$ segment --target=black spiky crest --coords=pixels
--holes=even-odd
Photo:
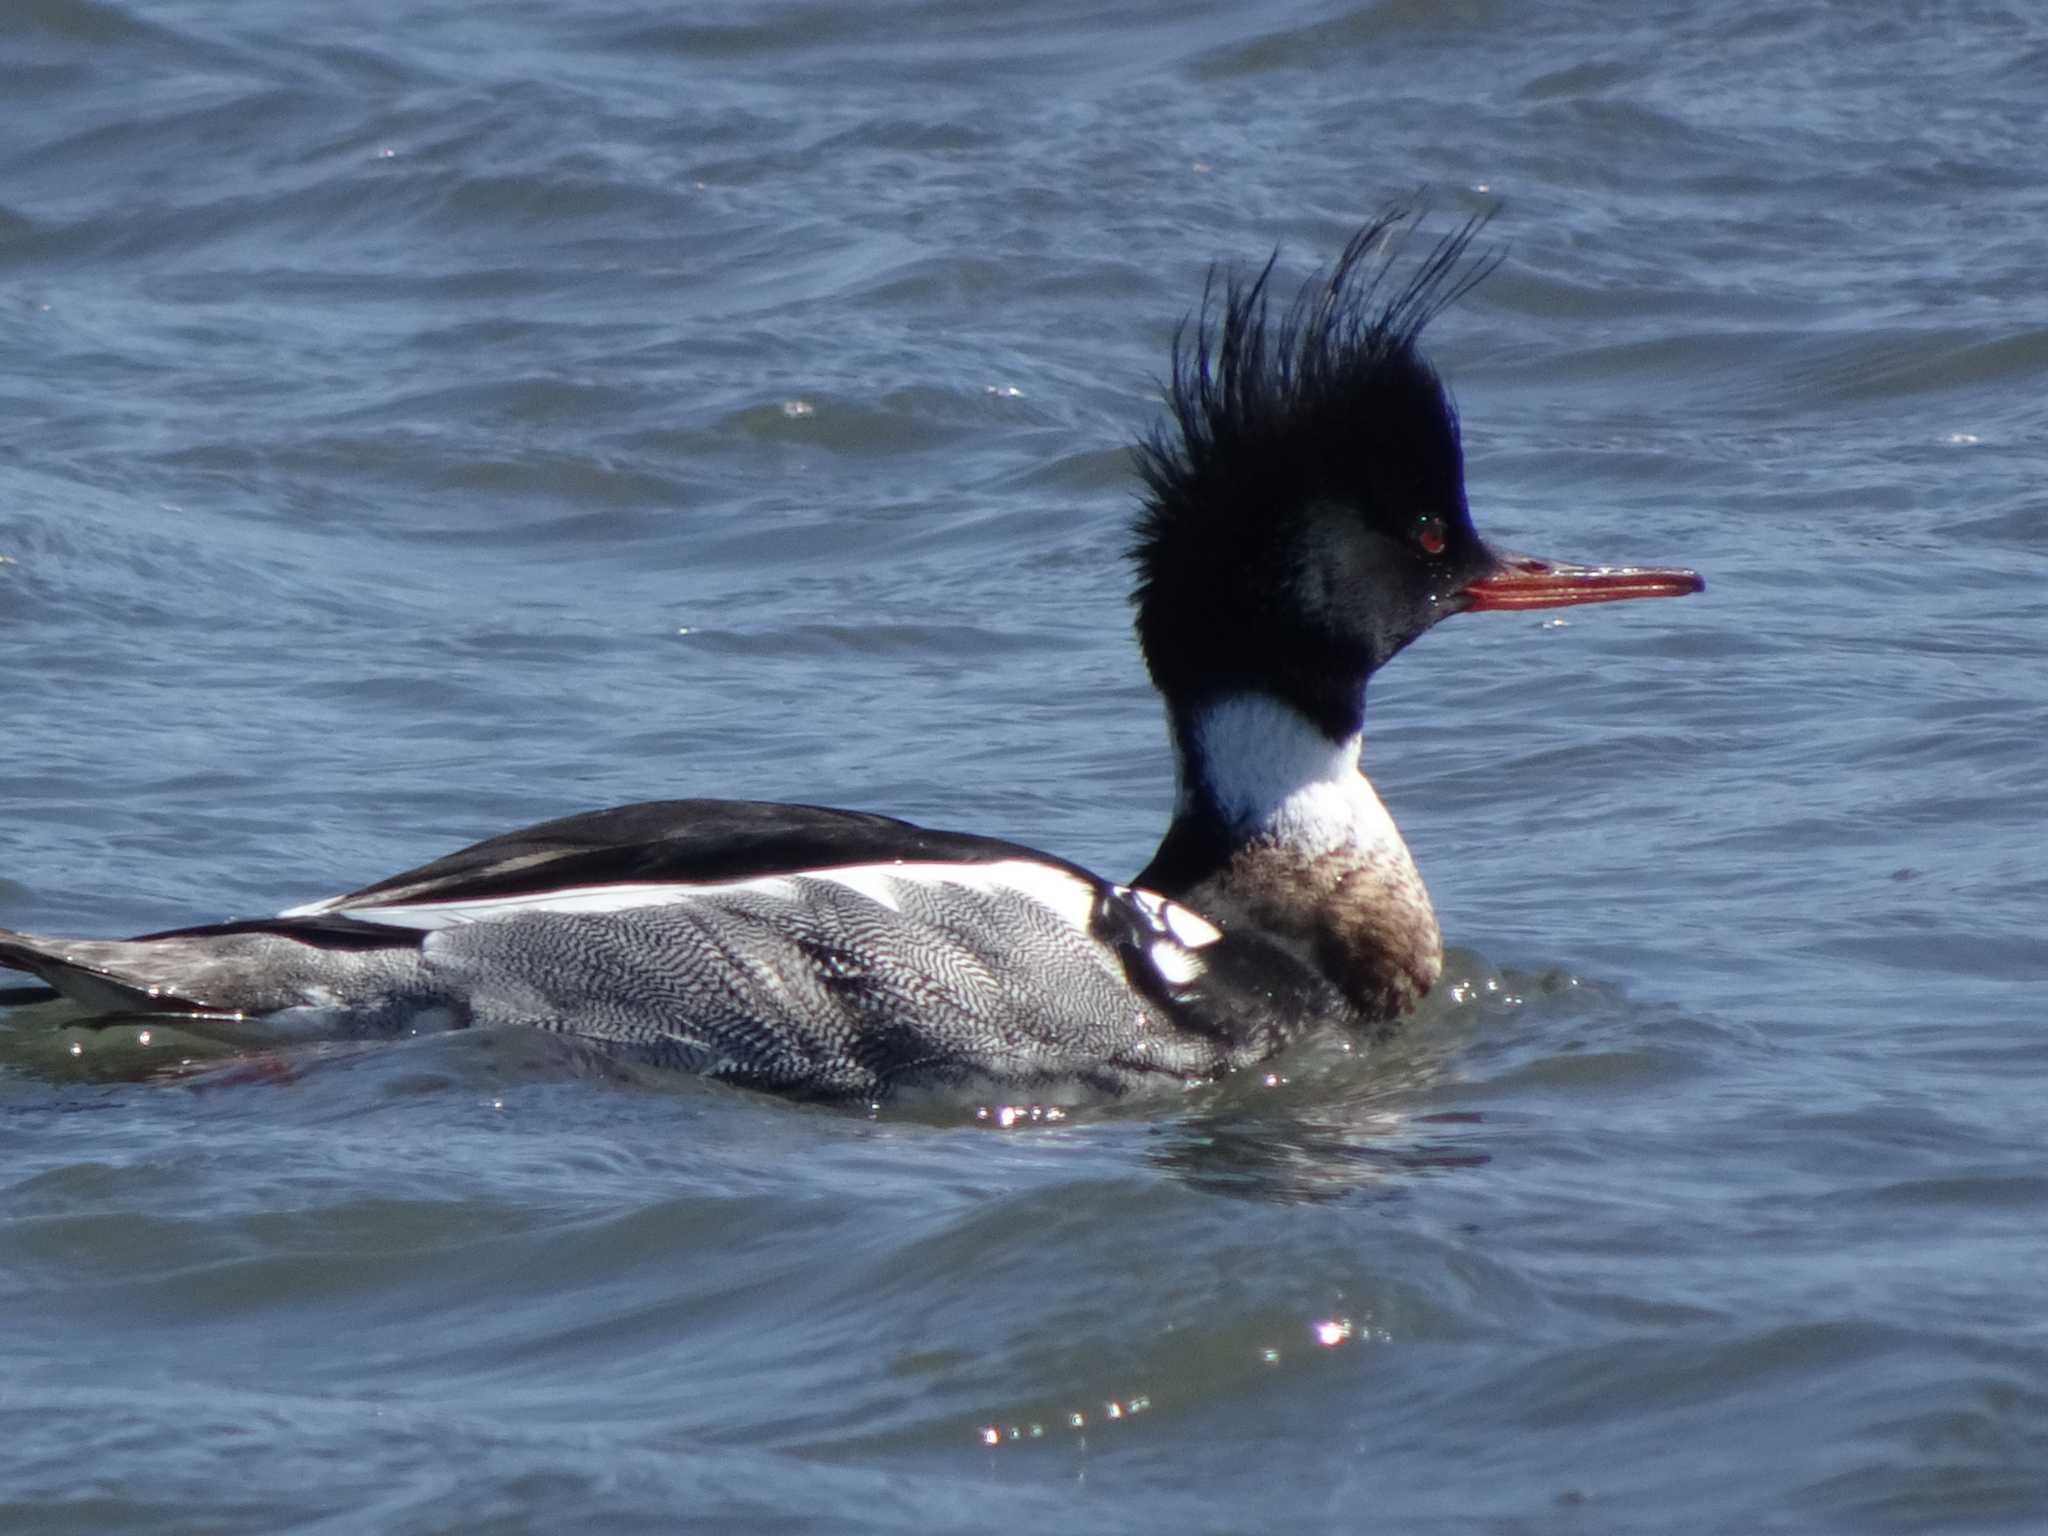
[[[1421,216],[1399,206],[1379,215],[1348,240],[1333,267],[1308,279],[1276,324],[1268,300],[1278,253],[1253,277],[1225,276],[1219,305],[1213,268],[1199,313],[1176,332],[1166,396],[1170,417],[1136,448],[1137,467],[1148,494],[1133,529],[1138,634],[1152,676],[1169,698],[1248,684],[1276,689],[1334,731],[1356,715],[1359,683],[1371,670],[1442,614],[1380,614],[1348,628],[1294,600],[1309,521],[1334,514],[1399,539],[1421,514],[1449,523],[1455,565],[1484,559],[1465,508],[1458,420],[1448,394],[1417,345],[1426,325],[1491,272],[1500,254],[1468,255],[1486,217],[1476,217],[1442,239],[1403,275],[1405,248]]]

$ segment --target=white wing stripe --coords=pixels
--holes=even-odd
[[[1097,888],[1086,879],[1059,868],[1026,860],[1010,860],[981,864],[930,862],[849,866],[737,881],[696,883],[668,882],[626,883],[437,902],[366,903],[344,907],[321,901],[282,915],[328,914],[423,931],[501,919],[529,912],[598,913],[687,901],[710,896],[753,893],[781,900],[798,900],[800,879],[830,880],[893,910],[900,910],[899,885],[932,882],[994,892],[1011,892],[1037,902],[1080,931],[1087,931],[1094,909]]]

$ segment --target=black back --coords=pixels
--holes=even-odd
[[[921,861],[979,863],[1026,859],[1057,867],[1093,881],[1099,878],[1064,860],[1000,839],[928,829],[886,816],[807,805],[706,799],[642,802],[575,815],[505,833],[336,898],[331,906],[414,903],[519,896],[567,888],[660,882],[719,883],[865,864]]]

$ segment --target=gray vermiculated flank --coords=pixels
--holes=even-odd
[[[435,932],[422,947],[429,984],[468,997],[475,1023],[524,1023],[623,1048],[650,1061],[777,1086],[802,1086],[824,1093],[873,1093],[892,1083],[988,1076],[1018,1081],[1093,1074],[1113,1082],[1158,1071],[1201,1072],[1222,1064],[1213,1056],[1168,1045],[1161,1011],[1132,991],[1118,954],[1024,894],[920,881],[895,882],[900,912],[830,881],[798,878],[793,898],[737,886],[681,902],[596,914],[532,914]]]

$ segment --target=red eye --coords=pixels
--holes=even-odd
[[[1427,518],[1422,520],[1416,532],[1416,540],[1420,548],[1427,554],[1433,556],[1442,554],[1447,545],[1444,523],[1438,518]]]

